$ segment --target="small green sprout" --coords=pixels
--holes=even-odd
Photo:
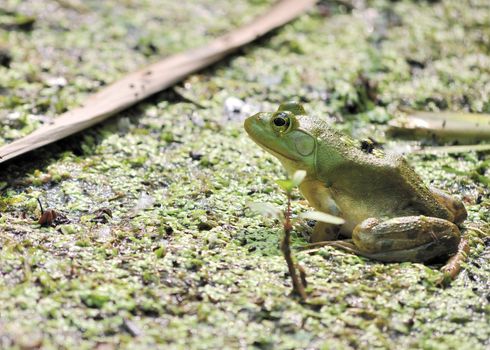
[[[277,185],[287,194],[287,206],[285,211],[269,203],[251,203],[247,206],[253,211],[264,216],[275,219],[282,223],[284,234],[281,243],[281,250],[285,258],[292,281],[293,287],[293,293],[299,296],[303,302],[307,297],[305,290],[306,284],[306,274],[304,270],[299,264],[295,263],[292,255],[290,246],[291,234],[295,220],[291,219],[291,205],[292,193],[295,188],[298,188],[307,175],[306,171],[300,170],[295,172],[292,178],[276,180]],[[345,222],[342,218],[337,217],[318,211],[310,211],[300,215],[300,219],[309,219],[339,225]]]
[[[299,170],[294,173],[292,178],[288,179],[276,180],[276,184],[278,184],[281,189],[285,191],[288,195],[291,194],[294,189],[295,188],[299,186],[306,176],[306,171],[302,170]]]
[[[271,218],[282,222],[284,218],[283,215],[282,210],[270,203],[256,202],[252,203],[249,203],[248,206],[252,211],[265,217]]]
[[[315,211],[311,211],[300,214],[300,216],[302,219],[318,221],[337,225],[341,225],[345,223],[345,220],[339,217],[334,216],[323,212]]]

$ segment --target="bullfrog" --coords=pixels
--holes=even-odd
[[[426,186],[419,176],[402,156],[389,154],[375,147],[372,142],[358,141],[343,134],[321,119],[309,116],[301,104],[294,102],[282,103],[276,112],[261,112],[246,118],[244,128],[252,140],[280,161],[291,177],[298,170],[306,170],[306,175],[299,187],[301,193],[312,207],[319,211],[344,218],[345,224],[337,225],[317,222],[311,235],[311,247],[328,245],[340,248],[352,253],[383,262],[427,262],[439,257],[450,256],[449,262],[442,269],[453,277],[457,274],[468,247],[466,240],[462,239],[458,226],[466,219],[467,213],[463,203],[440,190]]]

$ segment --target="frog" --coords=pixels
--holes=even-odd
[[[308,248],[332,246],[366,258],[386,263],[395,262],[427,263],[441,258],[450,257],[442,269],[445,274],[453,278],[457,275],[468,252],[468,241],[461,236],[460,227],[467,217],[467,211],[461,200],[452,197],[444,191],[428,186],[410,165],[404,156],[386,152],[369,141],[355,139],[339,131],[330,123],[323,119],[307,114],[302,104],[297,102],[284,102],[273,112],[259,112],[245,119],[244,128],[251,139],[262,148],[279,160],[291,178],[299,170],[307,172],[298,189],[311,207],[318,211],[343,218],[344,224],[335,225],[318,221],[313,228]]]

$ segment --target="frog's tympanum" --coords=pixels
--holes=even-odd
[[[376,148],[372,143],[356,141],[340,133],[320,119],[306,115],[301,104],[290,102],[281,105],[275,113],[258,113],[246,119],[245,128],[250,137],[260,146],[279,159],[290,175],[299,170],[305,170],[307,174],[299,189],[310,205],[319,211],[342,217],[346,221],[341,227],[317,222],[310,240],[317,246],[326,245],[335,246],[359,255],[385,262],[425,262],[441,256],[454,256],[444,268],[453,276],[460,265],[453,260],[464,257],[460,233],[457,225],[462,223],[467,215],[464,204],[439,190],[427,187],[402,156],[389,155]],[[340,236],[353,238],[345,240],[335,240]]]

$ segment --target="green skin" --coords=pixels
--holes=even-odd
[[[273,113],[258,113],[246,119],[245,130],[256,143],[279,159],[290,175],[299,170],[305,170],[307,174],[299,189],[310,205],[316,210],[345,218],[345,224],[338,226],[317,222],[311,240],[318,245],[329,245],[339,247],[362,256],[385,262],[424,262],[440,256],[453,255],[457,252],[461,237],[457,224],[463,223],[467,215],[464,204],[439,190],[426,187],[420,178],[401,156],[388,155],[361,142],[352,139],[336,131],[324,122],[313,117],[307,116],[302,106],[293,102],[280,105],[278,111]],[[340,235],[353,238],[351,240],[335,241]]]

